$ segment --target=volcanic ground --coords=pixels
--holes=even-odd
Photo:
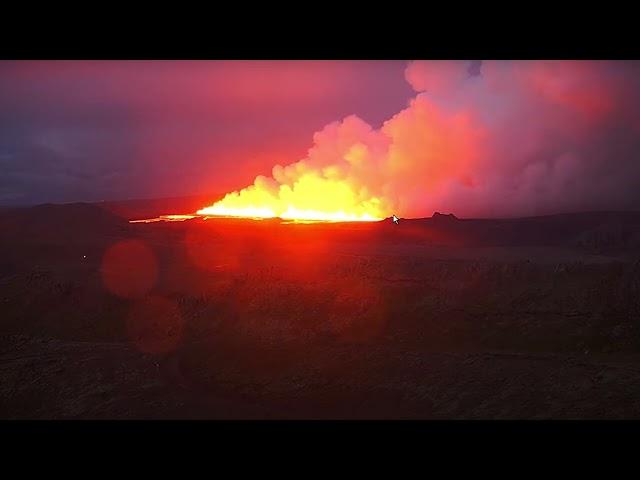
[[[294,224],[277,220],[195,219],[180,222],[128,223],[134,216],[123,205],[73,204],[0,209],[0,418],[11,419],[417,419],[640,418],[640,213],[598,212],[503,220],[463,219],[439,214],[427,219],[339,224]]]

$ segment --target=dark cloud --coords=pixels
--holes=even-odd
[[[402,78],[403,62],[99,62],[0,62],[0,163],[3,173],[0,183],[0,203],[53,202],[144,197],[224,191],[242,183],[282,160],[294,161],[305,154],[314,131],[330,121],[355,111],[376,124],[404,104],[410,96],[410,88]]]

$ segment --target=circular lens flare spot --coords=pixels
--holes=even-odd
[[[101,274],[104,285],[111,293],[124,298],[139,298],[149,292],[156,282],[158,274],[158,268],[156,258],[151,249],[143,242],[139,240],[125,240],[112,245],[104,254],[101,266]]]

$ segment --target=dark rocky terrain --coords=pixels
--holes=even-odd
[[[215,194],[199,195],[181,197],[173,197],[154,199],[142,199],[119,201],[106,201],[94,204],[116,215],[132,220],[151,218],[166,214],[190,214],[222,198],[225,195]]]
[[[0,417],[36,419],[141,418],[415,418],[440,419],[549,418],[640,418],[640,213],[603,212],[503,220],[467,220],[439,214],[432,218],[367,224],[288,224],[277,221],[218,220],[129,224],[125,214],[101,204],[48,205],[0,210]],[[107,261],[112,247],[136,239],[133,254]],[[113,290],[113,280],[130,290]]]

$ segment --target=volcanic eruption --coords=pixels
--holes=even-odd
[[[0,199],[73,199],[77,203],[6,206],[0,202],[0,349],[0,417],[8,419],[103,419],[270,420],[640,418],[640,162],[640,62],[527,61],[499,62],[306,62],[83,62],[0,62],[0,168]],[[130,200],[86,201],[126,194]]]
[[[626,207],[634,201],[634,176],[627,173],[633,166],[633,158],[627,154],[638,141],[637,97],[631,81],[619,71],[634,67],[627,64],[602,62],[562,61],[483,62],[479,71],[473,72],[468,61],[420,61],[409,63],[404,76],[418,93],[407,107],[376,128],[354,115],[328,125],[314,135],[314,141],[305,158],[285,166],[275,165],[269,177],[259,175],[251,186],[227,194],[223,199],[196,212],[203,215],[330,221],[371,221],[389,217],[395,211],[404,216],[426,216],[441,208],[466,216],[505,216],[552,213],[559,211]],[[617,149],[605,149],[615,136]]]

